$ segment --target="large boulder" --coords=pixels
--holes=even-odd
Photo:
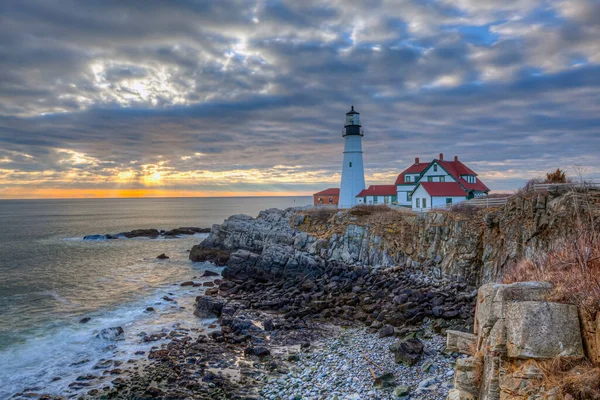
[[[194,315],[200,318],[211,318],[220,317],[225,303],[223,300],[219,299],[209,296],[198,296],[196,299]]]
[[[526,301],[522,302],[511,302],[507,304],[506,323],[506,345],[509,357],[516,358],[550,359],[557,357],[583,357],[584,355],[579,323],[577,307],[573,305],[547,302]]]
[[[410,366],[414,365],[420,358],[423,352],[424,346],[422,342],[417,338],[410,338],[405,340],[395,343],[390,346],[390,351],[392,351],[394,355],[396,363],[401,363]]]

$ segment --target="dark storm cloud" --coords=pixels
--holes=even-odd
[[[305,190],[337,183],[341,156],[343,115],[352,102],[363,115],[365,160],[370,181],[386,182],[417,156],[427,160],[444,151],[448,157],[456,154],[472,166],[493,189],[515,188],[525,179],[555,167],[587,167],[590,175],[599,174],[593,156],[600,147],[600,90],[600,31],[598,3],[593,1],[473,0],[420,2],[411,0],[383,1],[194,1],[82,2],[29,0],[4,2],[0,23],[0,187],[34,184],[49,187],[112,187],[116,181],[134,187],[144,187],[144,177],[160,175],[162,185],[185,190]]]

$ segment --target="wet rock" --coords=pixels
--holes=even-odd
[[[160,349],[162,350],[154,350],[149,353],[148,358],[154,360],[165,361],[169,360],[169,351],[165,349]]]
[[[197,296],[196,299],[194,315],[200,318],[209,318],[220,317],[224,306],[224,301],[213,297],[207,296]]]
[[[270,355],[271,354],[269,350],[267,348],[263,347],[247,347],[244,351],[244,355],[247,356],[256,356],[260,358],[262,358]]]
[[[160,232],[156,229],[138,229],[127,232],[123,232],[118,235],[128,238],[144,237],[155,238],[159,236]]]
[[[155,258],[159,259],[168,259],[170,258],[163,253],[161,254]]]
[[[190,286],[194,286],[195,283],[192,281],[186,281],[182,283],[179,285],[183,287]]]
[[[215,277],[220,275],[219,273],[208,270],[207,270],[200,276],[203,277]]]
[[[144,395],[152,398],[156,397],[160,397],[163,396],[163,391],[155,387],[149,386],[144,393]]]
[[[84,317],[86,318],[82,318],[79,322],[83,324],[84,324],[90,321],[92,319],[89,317]]]
[[[153,312],[156,310],[152,307],[148,307],[144,310],[147,312]]]
[[[119,326],[120,327],[113,327],[102,329],[99,334],[96,335],[97,338],[100,338],[106,340],[118,340],[123,338],[124,332],[123,328]]]

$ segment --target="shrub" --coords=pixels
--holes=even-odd
[[[543,374],[543,386],[554,388],[558,388],[563,399],[576,399],[581,400],[596,399],[600,399],[600,368],[594,367],[588,360],[575,360],[571,358],[566,358],[561,357],[550,360],[537,362],[537,365]]]
[[[559,168],[557,168],[556,171],[548,173],[546,175],[545,183],[566,183],[570,181],[566,176],[564,172]]]

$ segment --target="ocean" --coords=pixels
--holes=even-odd
[[[260,210],[272,207],[280,208],[310,205],[312,197],[250,197],[242,198],[79,199],[59,200],[0,200],[0,366],[0,400],[25,390],[29,392],[71,395],[78,392],[67,385],[81,375],[102,373],[98,366],[106,359],[125,361],[142,357],[140,351],[146,351],[158,342],[143,343],[141,339],[145,334],[179,326],[183,328],[199,328],[212,322],[200,320],[192,315],[194,297],[201,294],[201,288],[178,286],[181,282],[193,279],[201,283],[203,270],[221,270],[210,263],[193,263],[188,260],[188,250],[208,235],[200,234],[172,239],[150,239],[144,238],[90,241],[82,239],[84,235],[115,233],[141,228],[171,229],[184,226],[205,227],[220,223],[230,215],[242,213],[256,216]],[[117,326],[125,328],[124,340],[110,342],[95,336],[103,329]],[[171,258],[165,261],[155,258],[162,252]],[[80,323],[81,318],[90,318],[88,323]],[[157,311],[147,312],[146,307],[152,307]]]

